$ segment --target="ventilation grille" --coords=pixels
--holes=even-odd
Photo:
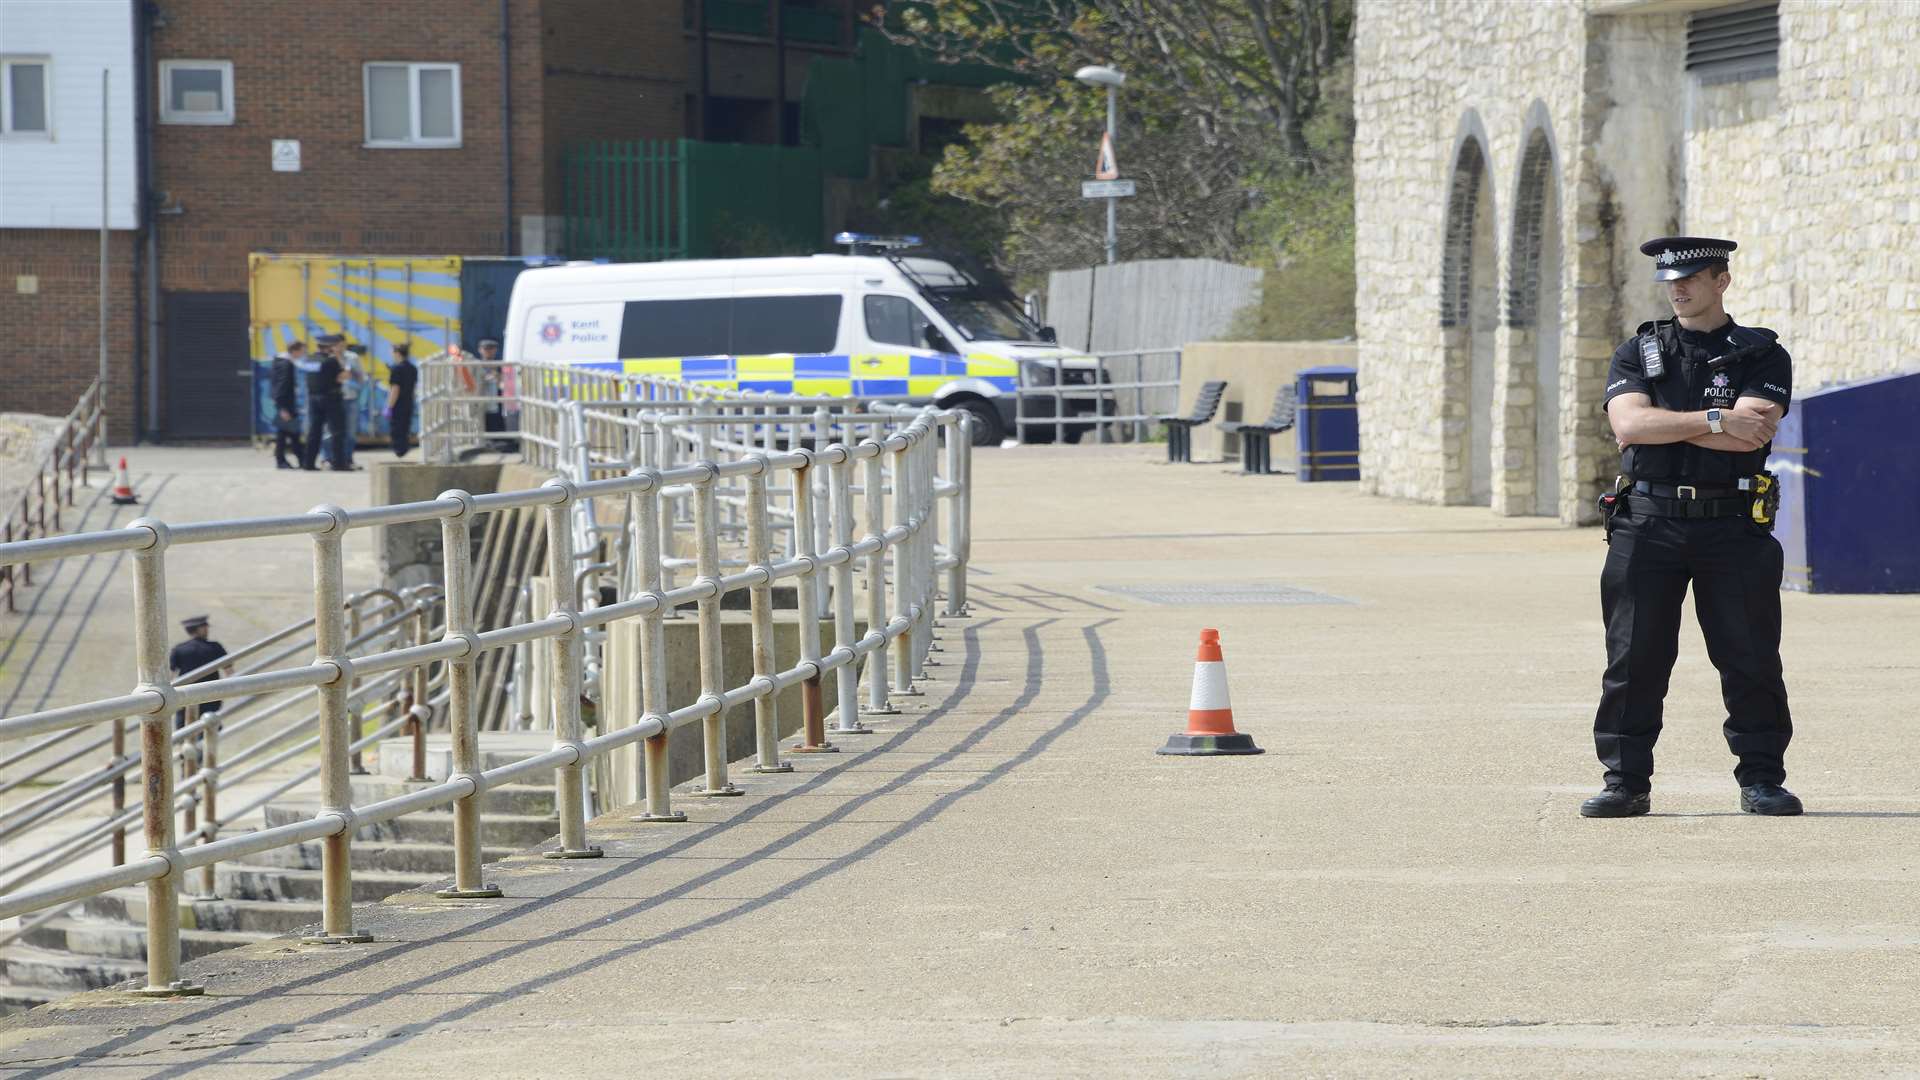
[[[1686,70],[1706,84],[1772,77],[1777,75],[1780,39],[1777,1],[1739,5],[1697,13],[1689,17]]]

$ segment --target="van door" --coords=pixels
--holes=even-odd
[[[857,351],[850,359],[856,381],[878,384],[860,393],[906,394],[915,398],[932,398],[948,381],[966,374],[966,364],[945,333],[915,299],[906,296],[875,293],[862,297],[862,322],[868,349]]]

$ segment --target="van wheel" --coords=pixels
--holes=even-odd
[[[951,407],[972,414],[972,445],[976,447],[998,447],[1005,437],[998,412],[990,402],[977,398],[970,398],[954,403]]]

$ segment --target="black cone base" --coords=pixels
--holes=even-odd
[[[1180,733],[1171,736],[1165,746],[1155,752],[1161,755],[1199,756],[1234,755],[1253,755],[1263,753],[1262,749],[1256,746],[1250,734],[1240,733],[1221,735],[1199,735]]]

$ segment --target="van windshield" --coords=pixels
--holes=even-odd
[[[946,259],[895,255],[892,261],[934,308],[968,339],[1022,342],[1038,342],[1043,340],[1040,328],[1020,308],[1013,293],[997,278],[977,268],[970,268]]]

